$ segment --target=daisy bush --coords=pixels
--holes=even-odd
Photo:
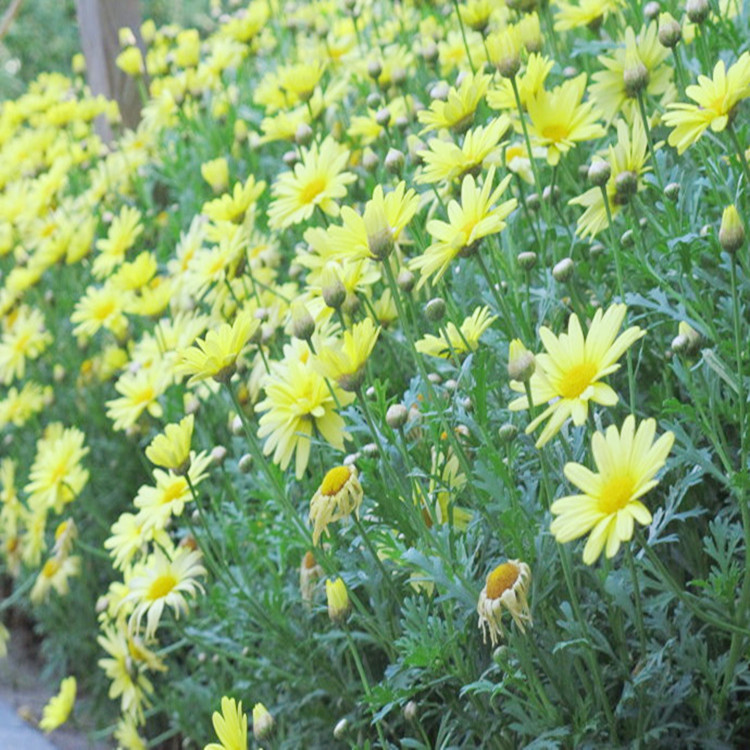
[[[307,3],[215,1],[209,28],[143,23],[144,55],[125,33],[117,63],[144,95],[138,128],[122,129],[116,104],[89,94],[82,73],[41,75],[17,99],[0,104],[0,655],[13,647],[12,626],[34,627],[60,691],[40,720],[44,730],[92,716],[98,740],[119,748],[741,747],[750,734],[750,591],[749,258],[750,6],[747,1],[581,2],[321,0]],[[101,119],[117,134],[109,144],[98,136]]]

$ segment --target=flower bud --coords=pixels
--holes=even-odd
[[[631,248],[634,244],[634,235],[632,230],[628,229],[621,235],[620,240],[621,245],[625,248]]]
[[[251,454],[246,453],[242,455],[238,462],[238,467],[240,471],[244,474],[248,474],[252,470],[254,461]]]
[[[337,723],[333,731],[334,738],[340,741],[344,739],[348,730],[349,724],[348,719],[342,717]]]
[[[213,464],[220,466],[224,463],[227,455],[227,449],[223,446],[215,446],[212,450],[210,456]]]
[[[367,70],[368,74],[371,78],[375,79],[379,78],[382,72],[382,67],[381,63],[377,60],[372,60],[368,63]]]
[[[498,433],[499,440],[503,444],[509,444],[518,436],[518,428],[511,423],[505,423],[499,428]]]
[[[638,182],[638,177],[636,173],[628,170],[619,173],[615,179],[615,198],[620,204],[627,203],[630,197],[637,192]]]
[[[445,301],[439,296],[428,301],[424,309],[425,314],[428,320],[432,322],[438,322],[443,319],[446,309]]]
[[[444,81],[440,81],[431,86],[429,92],[429,96],[434,100],[447,101],[450,91],[450,86]]]
[[[241,436],[244,432],[244,426],[241,418],[239,415],[235,415],[232,419],[230,425],[230,430],[231,434],[235,436]]]
[[[670,13],[662,13],[659,17],[658,37],[660,44],[666,48],[671,49],[675,47],[680,41],[682,37],[682,31],[679,23]]]
[[[593,243],[589,249],[589,254],[591,258],[595,258],[604,253],[605,249],[604,244],[597,242]]]
[[[415,277],[413,273],[407,269],[402,269],[399,273],[396,280],[397,284],[401,290],[408,293],[413,289],[415,282]]]
[[[391,76],[391,80],[394,85],[398,87],[402,86],[406,83],[408,76],[406,69],[400,67],[393,70]]]
[[[730,254],[736,253],[742,246],[745,240],[745,230],[741,219],[734,204],[724,208],[719,233],[719,241],[723,249]]]
[[[652,0],[646,4],[643,9],[644,16],[647,21],[651,21],[655,19],[659,16],[661,9],[660,4],[654,0]]]
[[[379,159],[373,150],[368,147],[365,150],[362,157],[362,165],[365,170],[372,173],[376,170],[379,164]]]
[[[301,146],[307,146],[312,141],[314,133],[309,124],[302,122],[297,128],[295,132],[295,142]]]
[[[529,271],[533,269],[537,262],[537,254],[532,251],[525,251],[518,254],[517,261],[520,267],[525,271]]]
[[[702,24],[707,18],[710,9],[708,0],[687,0],[685,8],[688,17],[691,22],[698,24]]]
[[[547,185],[544,189],[542,195],[542,199],[548,202],[552,202],[553,203],[559,200],[560,196],[560,189],[557,185],[551,186]]]
[[[253,709],[252,715],[253,725],[253,733],[256,740],[261,741],[265,740],[270,736],[273,731],[275,723],[273,717],[262,703],[256,703]]]
[[[699,351],[702,341],[701,335],[686,322],[682,320],[678,326],[678,334],[672,342],[672,351],[682,353],[689,355],[694,355]]]
[[[571,66],[566,66],[562,72],[564,77],[567,79],[573,78],[578,75],[579,71],[577,67]]]
[[[567,282],[571,277],[574,270],[574,262],[571,258],[567,257],[561,260],[553,267],[552,274],[555,280],[559,282]]]
[[[526,382],[530,379],[535,370],[535,359],[533,353],[528,350],[519,339],[513,339],[510,343],[507,369],[510,378],[515,381]]]
[[[529,194],[526,198],[526,205],[529,211],[535,212],[540,208],[541,202],[540,198],[538,193],[534,192]]]
[[[680,183],[672,182],[665,186],[664,190],[664,194],[667,199],[674,202],[678,199],[680,190]]]
[[[625,91],[628,97],[634,98],[649,85],[650,75],[648,69],[645,65],[637,56],[633,56],[633,59],[626,61],[626,65],[623,74],[623,78]]]
[[[334,267],[328,264],[323,270],[321,277],[321,283],[322,295],[327,306],[335,309],[339,309],[346,299],[347,293],[343,283]]]
[[[315,322],[305,303],[299,300],[292,301],[290,312],[292,321],[291,328],[292,336],[298,339],[309,341],[315,331]]]
[[[396,118],[394,122],[394,126],[401,132],[405,132],[409,125],[409,119],[403,115]]]
[[[605,186],[610,178],[611,174],[611,166],[608,161],[600,160],[595,160],[589,168],[587,176],[592,185],[599,187]]]
[[[434,41],[429,41],[423,48],[421,53],[424,60],[429,64],[434,63],[438,59],[439,51],[437,46]]]
[[[403,404],[392,404],[388,409],[386,415],[386,423],[393,429],[400,429],[405,425],[408,419],[408,411]]]
[[[403,715],[406,721],[414,721],[417,717],[417,710],[418,708],[416,702],[411,699],[404,707],[403,711]]]
[[[287,167],[292,167],[299,161],[299,157],[298,152],[292,149],[286,152],[282,155],[282,160]]]
[[[327,579],[325,583],[329,618],[335,623],[344,620],[348,614],[350,609],[350,603],[348,593],[345,584],[341,578],[337,578],[332,581]]]
[[[371,92],[366,99],[367,106],[372,109],[379,107],[381,101],[381,97],[380,93],[376,92]]]
[[[391,147],[386,155],[384,163],[387,171],[397,176],[400,176],[403,170],[405,162],[405,157],[403,152]]]
[[[391,112],[387,107],[383,107],[377,111],[375,116],[375,120],[378,125],[382,127],[387,127],[390,122],[391,118]]]

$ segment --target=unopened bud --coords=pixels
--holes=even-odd
[[[630,197],[637,192],[638,182],[638,177],[636,173],[628,170],[619,173],[615,179],[615,194],[616,200],[620,203],[627,203]]]
[[[375,116],[375,120],[378,125],[382,127],[387,127],[390,122],[391,118],[391,112],[386,106],[378,110]]]
[[[535,266],[537,262],[537,254],[532,251],[525,251],[518,254],[517,259],[518,264],[523,270],[528,271],[532,270]]]
[[[394,85],[400,87],[406,83],[408,76],[406,69],[400,67],[395,69],[394,69],[391,75],[391,80]]]
[[[536,364],[533,353],[528,350],[519,339],[513,339],[510,343],[509,347],[508,366],[508,373],[511,380],[523,382],[527,382],[534,373]]]
[[[682,320],[678,326],[678,335],[673,339],[671,347],[674,352],[690,355],[694,355],[699,351],[702,341],[701,335],[686,322]]]
[[[555,280],[559,282],[567,282],[571,277],[574,270],[574,262],[571,258],[567,257],[559,261],[553,268],[552,273]]]
[[[675,47],[680,41],[682,37],[682,31],[679,23],[670,13],[662,13],[659,17],[658,37],[660,44],[666,48],[671,49]]]
[[[215,446],[212,450],[210,455],[211,459],[214,464],[219,466],[223,464],[226,458],[227,454],[227,449],[223,446]]]
[[[428,301],[424,309],[425,314],[428,320],[432,322],[438,322],[443,319],[446,311],[446,303],[442,298],[437,297]]]
[[[433,63],[437,60],[439,53],[438,48],[434,41],[429,41],[422,50],[422,56],[424,60],[428,63]]]
[[[386,156],[384,163],[387,171],[397,176],[400,176],[403,170],[405,162],[405,156],[402,152],[394,148],[390,148]]]
[[[293,167],[299,160],[299,156],[296,150],[289,150],[283,154],[282,159],[285,165],[289,167]]]
[[[605,186],[610,178],[611,174],[611,167],[608,161],[598,160],[592,163],[588,170],[587,176],[592,185],[599,187]]]
[[[534,192],[529,194],[526,198],[526,205],[529,210],[533,212],[537,211],[540,207],[541,201],[538,193]]]
[[[673,202],[677,200],[679,196],[680,191],[680,187],[679,183],[671,182],[665,186],[664,190],[664,194],[666,198]]]
[[[632,230],[628,229],[621,235],[620,240],[621,245],[626,248],[631,248],[634,244],[634,234]]]
[[[407,269],[402,269],[399,273],[396,280],[400,289],[408,293],[413,289],[415,282],[415,277],[413,273]]]
[[[719,241],[723,249],[730,254],[736,253],[742,246],[745,240],[745,230],[741,219],[734,204],[724,208],[719,233]]]
[[[381,101],[381,97],[380,93],[376,92],[372,92],[366,97],[366,102],[368,107],[373,109],[380,106]]]
[[[327,266],[323,271],[321,278],[321,285],[322,295],[327,306],[335,309],[339,309],[346,299],[347,293],[343,283],[335,269],[331,266]]]
[[[563,76],[568,79],[573,78],[578,75],[579,71],[576,67],[572,66],[566,66],[563,70]]]
[[[375,79],[379,78],[382,72],[382,67],[381,63],[377,60],[372,60],[368,63],[367,70],[368,74],[371,78]]]
[[[352,292],[348,292],[341,306],[342,311],[349,316],[354,316],[359,310],[361,305],[360,300],[356,294]]]
[[[702,24],[706,19],[710,9],[708,0],[687,0],[685,8],[688,17],[691,22],[698,24]]]
[[[298,145],[307,146],[312,141],[314,133],[309,124],[302,122],[297,128],[295,132],[295,141]]]
[[[388,409],[386,415],[386,423],[393,429],[400,429],[405,425],[408,419],[408,411],[403,404],[393,404]]]
[[[309,341],[315,331],[315,322],[305,303],[299,300],[295,300],[291,305],[291,315],[292,321],[291,328],[292,336],[298,339]]]
[[[253,735],[257,741],[262,741],[267,739],[273,731],[275,723],[274,718],[262,703],[256,703],[252,710],[253,730]]]
[[[231,419],[230,430],[233,436],[239,436],[243,434],[244,428],[243,421],[239,415],[236,415]]]
[[[334,738],[339,741],[343,740],[346,735],[349,725],[349,721],[345,718],[341,718],[337,723],[333,731]]]
[[[362,158],[362,165],[366,171],[371,173],[375,171],[379,164],[379,159],[373,150],[368,147],[364,152]]]
[[[508,444],[514,440],[518,434],[518,428],[511,423],[505,423],[499,428],[498,433],[499,440],[503,444]]]
[[[244,474],[248,474],[252,470],[253,466],[253,458],[251,454],[245,454],[242,455],[238,462],[238,467],[240,471]]]
[[[659,16],[661,9],[660,4],[653,0],[645,5],[643,9],[643,14],[647,21],[651,21],[655,19]]]
[[[341,577],[333,580],[328,579],[325,583],[329,618],[334,622],[339,622],[346,618],[350,609],[350,603],[347,589]]]
[[[417,717],[417,710],[418,708],[416,702],[411,699],[405,706],[403,710],[404,719],[410,722],[414,721]]]
[[[434,100],[447,101],[450,91],[449,85],[444,81],[440,81],[430,88],[429,95]]]
[[[560,188],[556,185],[552,186],[546,186],[543,191],[542,196],[543,200],[554,203],[558,201],[560,197]]]
[[[625,91],[628,97],[635,97],[648,86],[650,78],[649,70],[642,61],[636,58],[630,64],[626,66],[623,72],[623,78]]]

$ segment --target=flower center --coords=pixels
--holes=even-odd
[[[486,587],[487,597],[492,600],[497,599],[507,590],[513,587],[519,576],[519,567],[515,564],[511,562],[506,562],[497,566],[487,577]]]
[[[115,304],[111,299],[107,299],[96,306],[93,311],[93,317],[95,320],[103,322],[112,314],[115,308]]]
[[[60,563],[56,559],[52,558],[45,563],[42,572],[42,574],[45,578],[50,579],[57,573],[60,568]]]
[[[320,490],[323,495],[330,497],[335,495],[341,491],[349,479],[350,475],[350,469],[346,466],[337,466],[328,471],[321,485]]]
[[[558,390],[561,396],[565,398],[575,398],[581,395],[586,388],[590,386],[597,373],[597,368],[595,363],[584,361],[574,365],[564,373],[560,381]]]
[[[162,495],[161,504],[164,505],[168,504],[179,498],[183,495],[186,485],[185,479],[180,479],[175,481],[166,487]]]
[[[177,584],[177,578],[171,573],[167,573],[156,578],[149,587],[146,593],[146,599],[150,601],[155,601],[165,597],[174,589]]]
[[[625,507],[631,499],[634,489],[635,484],[631,475],[628,473],[621,475],[616,475],[609,478],[604,484],[598,502],[598,507],[600,511],[606,514],[613,514]]]
[[[326,182],[325,178],[321,176],[317,176],[307,183],[300,192],[299,202],[303,205],[312,203],[315,199],[326,187]]]
[[[546,138],[554,142],[559,142],[567,138],[569,134],[569,131],[567,127],[558,123],[554,123],[545,126],[542,130],[542,135]]]

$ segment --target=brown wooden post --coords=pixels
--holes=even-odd
[[[82,50],[86,60],[87,80],[94,95],[101,95],[117,101],[124,126],[135,128],[140,120],[141,100],[137,82],[117,68],[115,61],[121,50],[119,40],[119,29],[126,27],[131,28],[143,52],[143,45],[140,33],[141,17],[139,0],[76,0],[79,27]],[[96,126],[100,136],[108,142],[112,137],[112,132],[108,123],[101,117]]]

